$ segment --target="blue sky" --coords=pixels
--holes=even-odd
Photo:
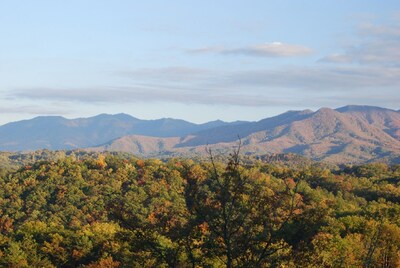
[[[0,124],[41,115],[61,115],[69,118],[86,117],[102,113],[127,113],[139,118],[150,119],[165,117],[179,118],[199,123],[219,119],[227,121],[238,120],[257,120],[290,110],[313,109],[324,107],[335,108],[349,104],[374,105],[400,110],[400,1],[380,1],[357,0],[249,1],[167,1],[89,0],[13,1],[0,1]]]

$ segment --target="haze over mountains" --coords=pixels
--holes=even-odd
[[[125,114],[109,115],[103,114],[88,118],[70,119],[54,116],[42,117],[10,123],[0,127],[0,151],[18,151],[42,149],[64,149],[87,148],[98,151],[123,151],[148,156],[156,156],[176,154],[203,154],[207,146],[217,150],[228,151],[238,144],[238,136],[242,143],[242,152],[256,154],[281,153],[296,153],[318,160],[322,160],[334,163],[359,163],[380,160],[400,163],[400,111],[370,106],[346,106],[338,109],[322,108],[314,112],[310,110],[298,111],[291,111],[255,122],[245,122],[241,121],[229,123],[220,121],[215,121],[202,124],[194,124],[183,120],[173,119],[141,120]]]
[[[113,115],[101,114],[96,116],[88,118],[69,119],[59,116],[42,116],[27,120],[9,123],[0,127],[0,150],[7,151],[38,150],[36,149],[69,149],[84,148],[103,144],[117,138],[127,135],[135,134],[139,135],[164,137],[183,136],[214,127],[238,123],[227,123],[219,120],[210,122],[203,124],[194,124],[183,120],[166,118],[155,120],[141,120],[126,114],[119,114]]]

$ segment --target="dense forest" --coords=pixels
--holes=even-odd
[[[141,159],[130,155],[70,153],[44,151],[23,155],[1,155],[0,177],[0,267],[301,267],[400,267],[400,165],[390,166],[380,163],[334,168],[312,163],[289,165],[241,156],[237,150],[226,156],[216,156],[210,151],[208,159]]]

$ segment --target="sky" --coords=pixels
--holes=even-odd
[[[149,0],[145,1],[125,0],[34,0],[0,0],[0,124],[45,115],[59,115],[67,118],[88,117],[103,113],[125,113],[141,119],[177,118],[199,123],[220,119],[226,121],[244,120],[255,121],[291,110],[316,109],[323,107],[336,108],[350,104],[378,106],[400,110],[400,0],[334,0],[279,0],[225,1]]]

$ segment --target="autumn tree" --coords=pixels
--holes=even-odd
[[[283,257],[290,251],[290,247],[283,239],[282,232],[286,224],[290,222],[300,211],[301,197],[297,192],[297,184],[292,180],[280,180],[272,179],[256,169],[242,166],[240,160],[240,147],[229,156],[226,166],[222,166],[214,160],[213,154],[209,150],[210,164],[207,178],[199,181],[188,178],[192,189],[187,197],[188,209],[196,214],[198,224],[202,227],[206,241],[203,245],[203,249],[215,262],[222,261],[226,267],[261,267],[269,263],[282,261]]]

